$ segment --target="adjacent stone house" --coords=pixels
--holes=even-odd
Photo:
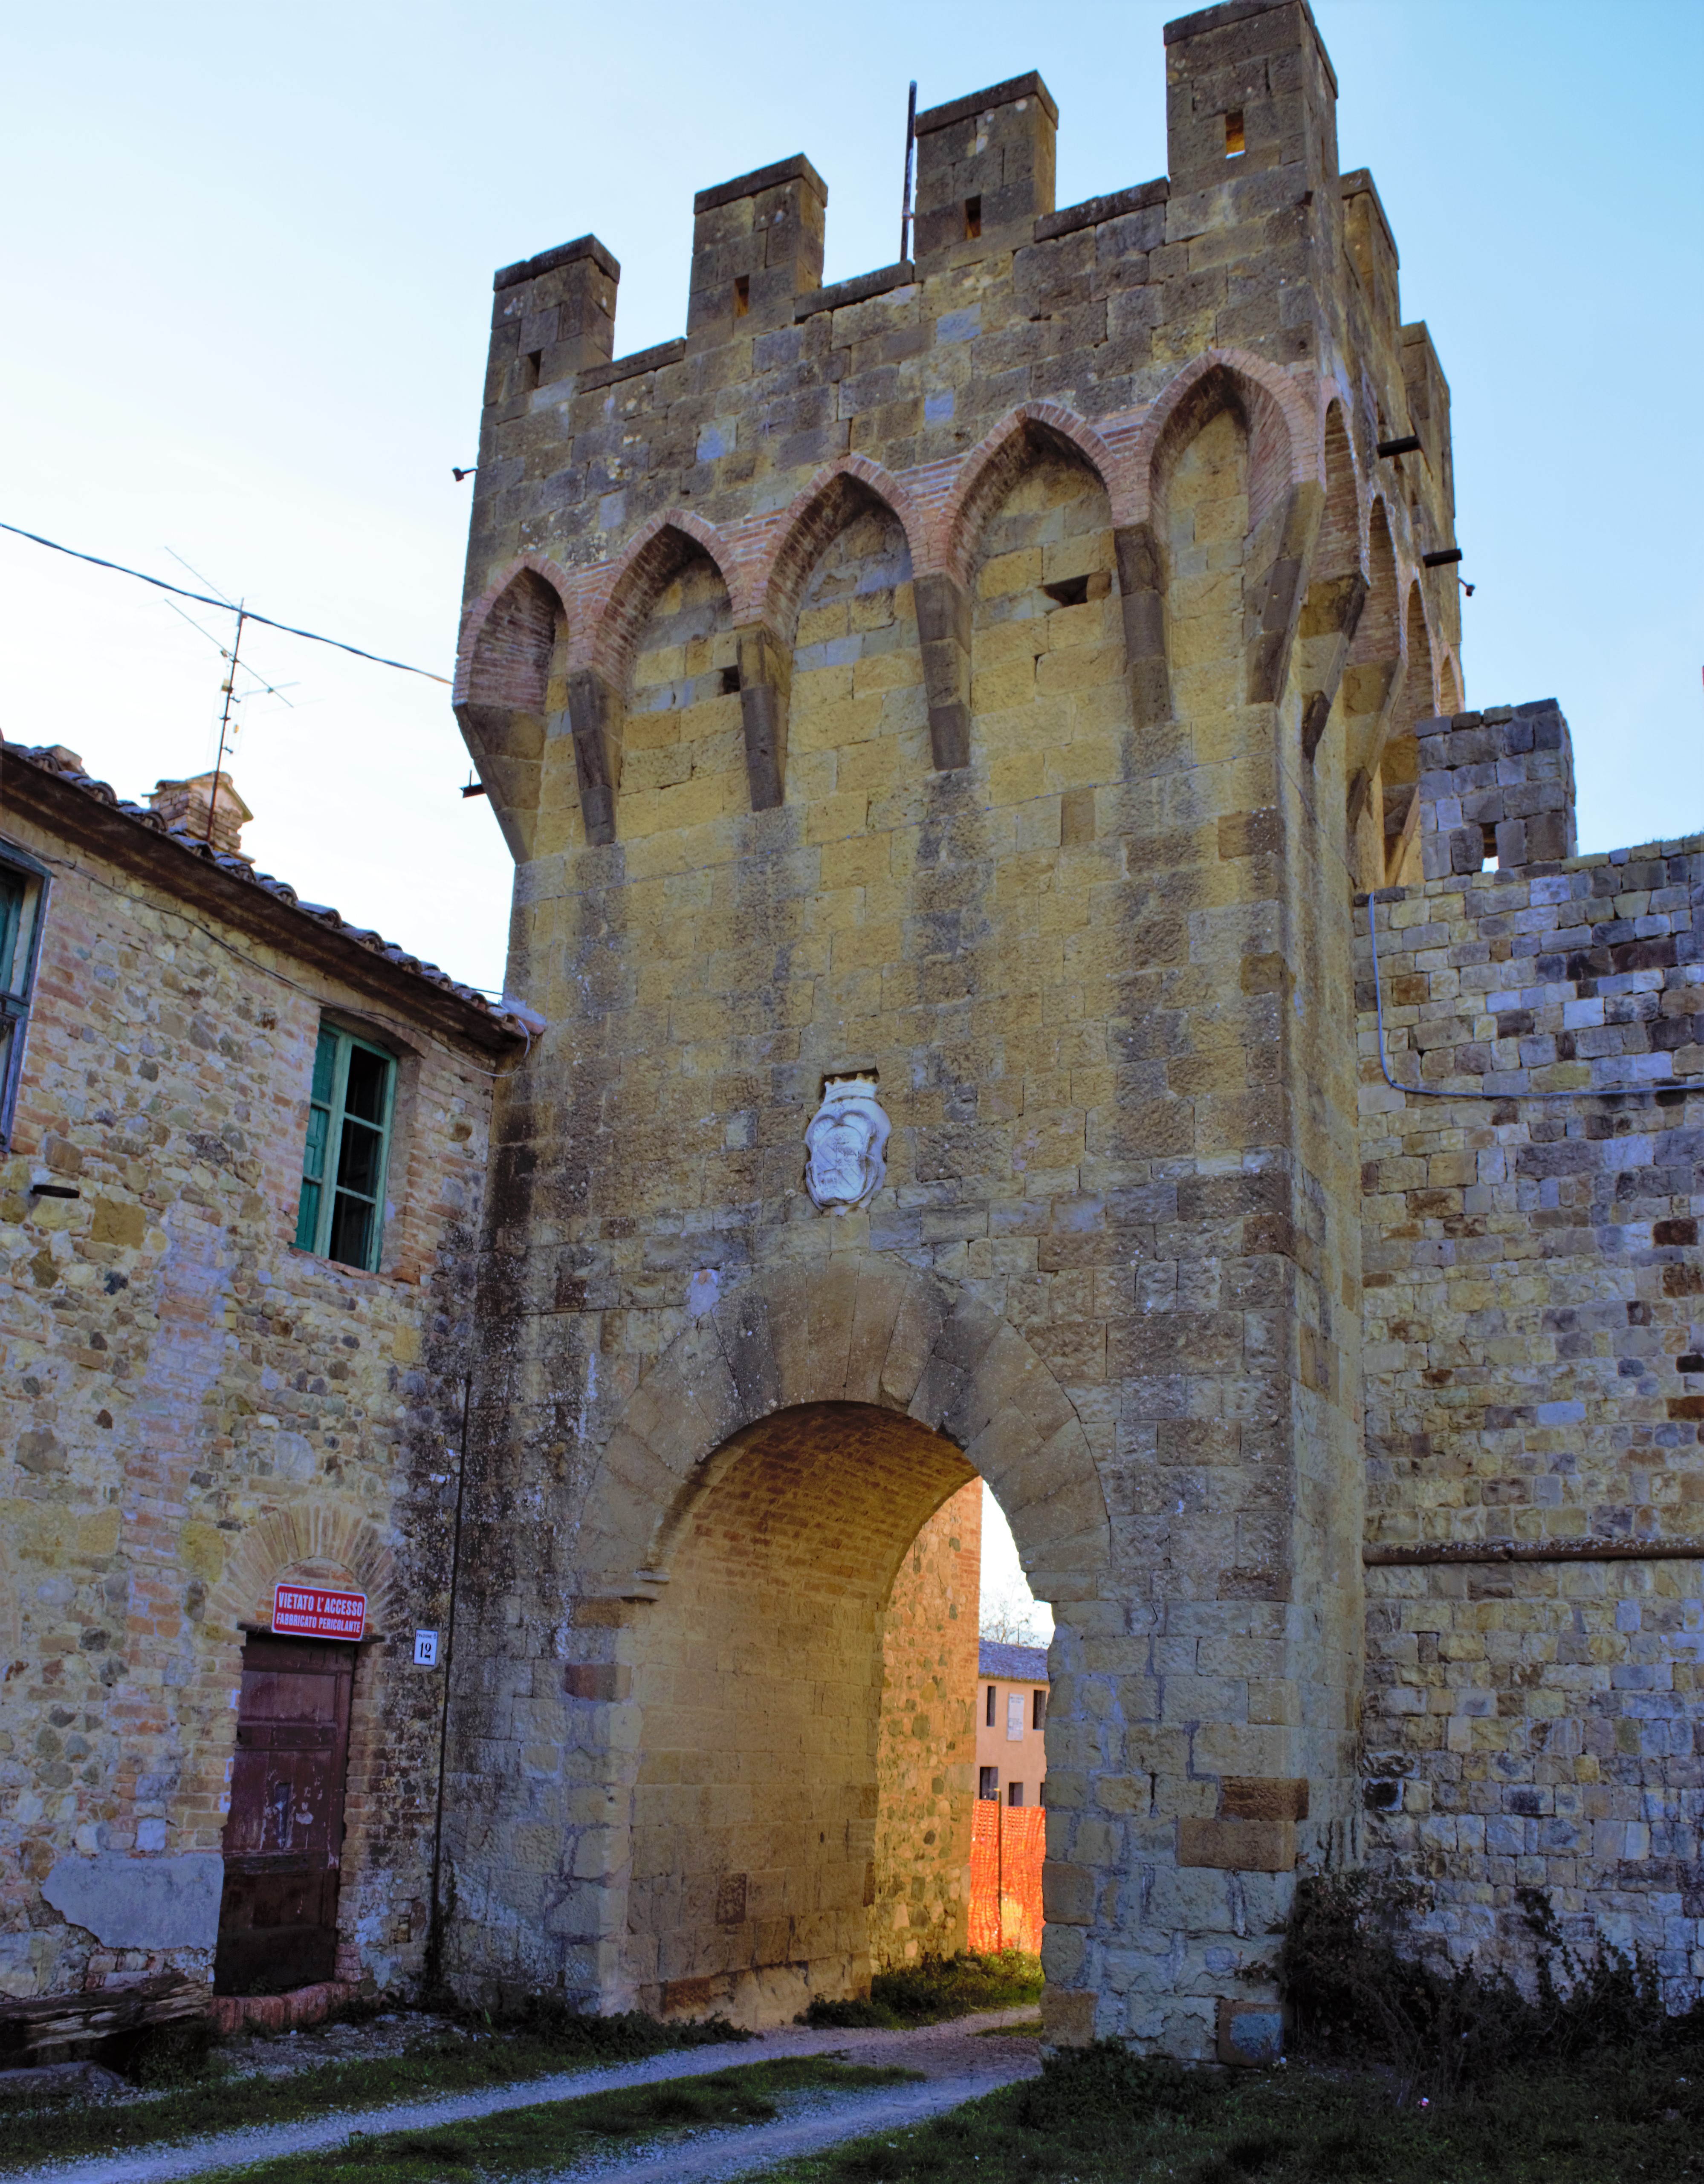
[[[210,1979],[235,1993],[330,1981],[388,1987],[418,1978],[427,1943],[444,1690],[443,1667],[414,1664],[414,1630],[446,1628],[472,1288],[494,1081],[524,1052],[524,1034],[478,994],[254,870],[238,846],[245,809],[224,782],[163,783],[147,810],[121,802],[67,749],[0,750],[0,967],[5,1060],[0,1201],[0,2045],[64,2053],[92,2031],[207,2008]],[[278,1583],[365,1595],[357,1644],[269,1638]]]

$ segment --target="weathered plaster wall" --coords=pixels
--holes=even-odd
[[[0,827],[53,872],[25,1069],[11,1153],[0,1162],[0,1647],[7,1664],[0,1694],[0,1992],[17,1998],[93,1988],[163,1971],[210,1977],[218,1876],[244,1622],[267,1622],[275,1580],[294,1568],[362,1585],[381,1644],[363,1647],[355,1685],[338,1974],[385,1986],[407,1983],[422,1964],[441,1681],[411,1663],[413,1626],[443,1623],[473,1242],[483,1190],[493,1056],[450,1051],[404,1022],[376,1018],[372,998],[260,944],[197,900],[193,855],[176,894],[67,844],[12,807]],[[312,1056],[322,1007],[394,1048],[402,1056],[383,1271],[366,1276],[292,1248]],[[86,1859],[116,1907],[99,1933],[64,1916]],[[71,1199],[31,1195],[36,1180],[76,1191]]]

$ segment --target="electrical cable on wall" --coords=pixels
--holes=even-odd
[[[1649,1096],[1663,1090],[1684,1090],[1693,1089],[1671,1082],[1558,1089],[1527,1089],[1517,1091],[1488,1091],[1482,1089],[1454,1089],[1404,1083],[1393,1077],[1388,1062],[1378,961],[1376,894],[1369,893],[1367,900],[1380,1070],[1387,1084],[1405,1095],[1451,1100],[1596,1100],[1612,1097]]]

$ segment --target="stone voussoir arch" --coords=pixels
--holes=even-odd
[[[588,1496],[578,1552],[584,1596],[648,1599],[665,1576],[675,1535],[712,1453],[744,1427],[779,1409],[830,1402],[863,1403],[902,1414],[949,1439],[992,1489],[1010,1524],[1031,1585],[1069,1619],[1071,1602],[1097,1596],[1111,1559],[1111,1532],[1103,1493],[1087,1435],[1067,1394],[1031,1344],[1002,1317],[936,1277],[875,1254],[844,1251],[818,1262],[757,1272],[684,1332],[639,1383],[606,1443]]]

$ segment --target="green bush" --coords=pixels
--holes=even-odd
[[[1425,1891],[1411,1882],[1376,1883],[1365,1873],[1348,1873],[1303,1880],[1285,1932],[1277,1968],[1293,2028],[1293,2048],[1316,2058],[1373,2063],[1394,2071],[1399,2100],[1448,2098],[1500,2073],[1534,2067],[1564,2068],[1610,2051],[1645,2052],[1696,2044],[1704,2038],[1704,2008],[1670,2016],[1652,1964],[1599,1942],[1584,1953],[1566,1947],[1548,1898],[1537,1889],[1519,1891],[1521,1919],[1534,1956],[1529,1991],[1505,1970],[1443,1964],[1414,1950],[1411,1922],[1427,1903]]]
[[[796,2021],[823,2028],[872,2027],[901,2029],[980,2011],[1018,2006],[1039,2000],[1044,1982],[1038,1958],[1016,1950],[986,1954],[962,1951],[950,1958],[930,1957],[875,1975],[869,1999],[814,2000]]]
[[[755,2036],[720,2017],[663,2022],[640,2010],[603,2015],[581,2012],[548,1995],[534,1997],[506,2012],[458,2008],[450,2013],[461,2023],[489,2032],[517,2036],[559,2050],[565,2059],[617,2062],[642,2059],[657,2053],[727,2042],[745,2042]]]

